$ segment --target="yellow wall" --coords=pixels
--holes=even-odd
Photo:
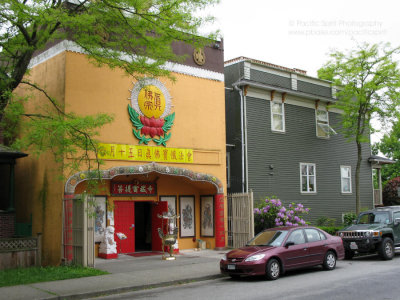
[[[133,127],[128,115],[127,106],[131,103],[129,99],[135,80],[118,69],[111,70],[107,67],[99,68],[90,63],[85,55],[66,51],[34,67],[31,71],[30,78],[46,89],[50,95],[65,105],[66,112],[74,112],[81,115],[104,113],[112,114],[115,118],[114,122],[102,128],[98,140],[104,143],[110,143],[138,145],[138,141],[132,134]],[[225,118],[224,82],[175,73],[176,83],[164,78],[159,80],[167,87],[171,96],[172,107],[171,112],[175,112],[175,121],[170,131],[172,135],[166,146],[171,148],[189,148],[197,151],[197,162],[195,155],[193,164],[168,164],[197,172],[210,174],[218,178],[226,188]],[[50,154],[44,154],[38,158],[30,154],[28,158],[18,160],[16,168],[16,202],[19,222],[28,222],[30,213],[33,215],[33,233],[43,232],[43,260],[45,264],[59,264],[62,251],[62,202],[65,184],[57,179],[60,173]],[[199,194],[215,194],[215,188],[210,184],[204,191],[191,184],[181,184],[183,179],[163,177],[160,181],[159,194],[178,195],[187,194],[196,195],[196,214],[198,223],[200,210]],[[141,162],[114,161],[106,161],[101,169],[108,169],[112,167],[145,164]],[[44,103],[48,101],[42,96],[35,93],[34,101],[28,101],[27,109],[34,111],[36,102]],[[189,239],[181,239],[180,248],[194,247],[196,245]],[[200,237],[200,224],[196,224],[196,236]],[[214,247],[214,240],[207,239],[210,246]],[[68,170],[64,170],[64,176],[70,175]],[[152,140],[148,146],[156,146]]]
[[[177,164],[169,163],[168,165],[192,170],[196,172],[211,174],[221,180],[226,192],[226,163],[224,83],[219,81],[204,79],[192,76],[175,73],[176,82],[164,78],[160,80],[167,88],[171,96],[172,107],[171,112],[175,112],[175,121],[170,131],[172,135],[166,147],[175,148],[189,148],[195,150],[193,164]],[[102,143],[139,145],[132,132],[133,126],[129,118],[127,106],[131,104],[130,98],[132,89],[136,81],[119,70],[111,70],[107,68],[98,68],[88,62],[85,56],[81,54],[68,52],[66,63],[66,108],[81,114],[108,113],[115,117],[115,121],[102,129],[99,139]],[[180,180],[175,177],[168,179],[159,180],[159,195],[196,195],[196,237],[200,239],[200,194],[216,194],[216,189],[210,184],[210,191],[201,191],[190,185],[184,186],[179,184]],[[106,161],[101,169],[108,169],[115,166],[128,166],[145,164],[143,162],[121,161],[111,161]],[[198,244],[187,238],[179,241],[181,249],[194,247]],[[215,239],[203,238],[212,249],[215,245]],[[148,146],[157,146],[154,142],[150,141]],[[169,182],[164,187],[163,182]]]
[[[17,160],[15,172],[16,183],[15,195],[17,218],[17,222],[29,223],[31,214],[32,214],[32,234],[42,233],[42,244],[43,246],[42,257],[43,264],[47,265],[52,264],[58,264],[61,258],[62,218],[62,210],[63,188],[64,184],[60,177],[62,173],[60,166],[54,162],[54,156],[50,153],[44,153],[39,157],[29,152],[29,149],[22,149],[30,156]],[[30,73],[29,78],[32,82],[37,83],[62,104],[64,100],[65,60],[65,52],[33,68]],[[22,84],[16,91],[17,94],[34,95],[25,103],[25,113],[40,113],[40,106],[46,105],[50,107],[49,102],[40,92],[33,90]],[[21,128],[22,135],[25,128]]]

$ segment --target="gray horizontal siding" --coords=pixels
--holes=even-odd
[[[332,92],[330,87],[327,87],[311,83],[299,80],[297,82],[297,90],[302,92],[309,93],[315,95],[327,97],[332,97]]]
[[[291,87],[291,79],[289,78],[273,74],[252,69],[251,70],[250,75],[250,79],[254,81],[260,82],[262,83],[276,86],[290,89]]]
[[[355,180],[354,176],[356,167],[356,148],[355,143],[349,143],[339,134],[326,139],[316,138],[315,119],[315,113],[314,109],[290,105],[285,105],[286,133],[282,134],[271,132],[270,115],[270,101],[247,97],[248,147],[249,188],[253,190],[255,201],[274,195],[278,197],[287,204],[291,202],[300,202],[311,209],[308,219],[313,221],[322,216],[334,218],[340,223],[342,213],[355,210]],[[364,155],[361,174],[361,198],[363,207],[372,207],[372,196],[371,168],[367,160],[370,155],[370,148],[366,143],[362,154]],[[316,172],[317,194],[307,194],[300,193],[300,175],[299,164],[301,163],[316,163]],[[352,188],[353,192],[350,196],[341,194],[340,165],[350,165],[352,169]],[[330,112],[330,122],[333,127],[337,127],[339,123],[339,115]]]

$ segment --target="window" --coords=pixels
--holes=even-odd
[[[329,122],[329,115],[327,111],[321,110],[316,110],[316,124],[317,136],[319,137],[328,138],[332,134],[336,134],[336,133],[332,127],[330,127]]]
[[[284,105],[283,103],[271,102],[271,130],[274,131],[281,132],[285,132],[285,126],[284,109]]]
[[[294,242],[295,245],[302,244],[306,243],[305,242],[304,233],[303,235],[303,230],[299,229],[300,230],[296,230],[291,233],[287,241],[288,242]]]
[[[307,163],[300,163],[300,178],[301,192],[304,193],[315,193],[316,191],[316,175],[315,164]]]
[[[308,242],[314,242],[322,240],[325,240],[326,238],[322,233],[315,229],[305,229],[305,231],[307,238]]]
[[[340,167],[341,173],[341,192],[344,193],[350,193],[352,192],[351,181],[351,167],[349,166],[342,166]]]

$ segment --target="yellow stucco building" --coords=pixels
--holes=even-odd
[[[209,249],[225,247],[226,183],[225,114],[223,64],[223,46],[221,41],[201,51],[205,61],[198,62],[189,45],[175,44],[177,54],[187,54],[186,62],[176,64],[171,63],[166,66],[176,78],[175,83],[166,78],[146,79],[138,82],[121,70],[98,67],[90,63],[86,55],[71,41],[62,41],[34,57],[31,63],[30,79],[44,87],[49,94],[65,106],[66,111],[82,115],[105,113],[114,115],[114,122],[101,128],[98,138],[102,144],[99,155],[104,161],[101,170],[102,183],[98,187],[93,201],[95,214],[94,221],[94,233],[87,230],[90,225],[76,221],[77,207],[73,201],[86,192],[88,175],[84,166],[79,173],[69,175],[60,163],[56,163],[50,153],[43,154],[38,158],[32,155],[18,162],[16,169],[16,209],[18,222],[26,222],[32,214],[32,234],[43,232],[43,264],[57,264],[63,260],[70,261],[76,259],[81,235],[94,234],[84,239],[88,246],[83,251],[94,251],[94,244],[100,242],[107,225],[115,226],[115,232],[125,235],[126,239],[115,238],[119,254],[162,250],[157,230],[161,225],[159,216],[167,210],[180,216],[177,223],[179,228],[177,250],[197,247],[200,238]],[[46,101],[43,95],[35,93],[33,99],[27,103],[26,112],[33,111],[37,105]],[[59,180],[62,171],[67,180]]]

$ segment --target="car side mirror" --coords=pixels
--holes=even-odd
[[[287,248],[290,246],[292,246],[296,244],[292,241],[288,241],[285,245],[286,249]]]
[[[400,224],[400,218],[396,218],[394,222],[395,227],[396,226]]]

